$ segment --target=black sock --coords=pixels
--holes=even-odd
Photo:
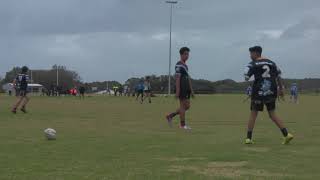
[[[284,137],[287,137],[288,133],[287,129],[286,128],[282,128],[284,129],[281,129],[281,131]]]
[[[252,133],[254,132],[250,131],[247,131],[247,137],[248,139],[252,139]]]
[[[174,112],[169,115],[170,118],[173,118],[178,114],[180,113]]]

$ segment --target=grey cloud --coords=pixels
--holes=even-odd
[[[290,27],[282,34],[281,38],[289,39],[296,38],[303,38],[308,36],[308,33],[312,31],[317,33],[320,34],[320,16],[318,17],[309,17],[304,19],[300,22]]]
[[[56,63],[65,65],[79,72],[86,81],[114,79],[123,81],[132,76],[141,76],[149,74],[166,74],[168,70],[168,44],[169,6],[161,0],[94,0],[90,1],[70,0],[24,0],[2,0],[0,4],[0,56],[1,62],[0,71],[2,75],[13,66],[20,65],[29,65],[32,69],[47,68]],[[248,47],[256,44],[263,45],[265,54],[278,61],[288,77],[320,77],[316,67],[320,67],[316,48],[319,41],[318,30],[320,1],[316,0],[301,1],[297,0],[268,1],[236,0],[220,1],[204,0],[200,1],[190,0],[182,0],[174,7],[173,40],[173,60],[178,60],[177,50],[182,46],[190,46],[192,50],[190,62],[191,72],[194,77],[215,80],[227,78],[242,80],[242,68],[248,61]],[[283,32],[279,38],[277,32]]]

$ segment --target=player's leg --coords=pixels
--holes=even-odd
[[[140,89],[137,93],[136,99],[138,102],[139,98],[141,99],[140,95],[141,96],[142,95]]]
[[[149,90],[148,95],[148,100],[150,104],[151,102],[151,92]]]
[[[180,114],[179,112],[180,118],[180,127],[184,127],[185,125],[185,113],[186,111],[185,106],[185,102],[184,101],[186,100],[180,100],[180,109],[179,110]]]
[[[144,91],[141,91],[141,103],[140,101],[141,105],[144,101]]]
[[[259,111],[263,111],[263,105],[262,101],[258,100],[251,100],[251,108],[250,106],[251,111],[250,116],[248,121],[247,130],[247,137],[245,141],[245,144],[253,144],[252,138],[253,134],[253,132],[255,124],[258,114]]]
[[[253,131],[255,124],[258,114],[258,111],[252,110],[250,114],[250,115],[247,127],[247,139],[253,140],[252,139]]]
[[[24,99],[21,93],[23,92],[17,92],[17,95],[18,99],[14,105],[12,109],[12,112],[15,113],[16,113],[18,107],[19,107],[23,100]]]
[[[284,125],[282,120],[276,115],[275,111],[269,111],[268,114],[269,112],[269,116],[272,121],[276,124],[279,129],[281,129],[282,132],[282,129],[286,129]],[[283,133],[284,137],[285,136],[287,135],[287,131],[285,130]]]
[[[147,91],[144,90],[143,93],[144,96],[143,101],[145,101],[145,100],[148,96]]]
[[[180,107],[175,111],[166,115],[166,119],[170,127],[172,127],[172,121],[175,116],[179,114],[180,114]]]
[[[25,113],[27,112],[26,109],[26,107],[30,99],[26,94],[23,98],[24,98],[24,100],[22,104],[21,111]]]
[[[284,137],[284,141],[283,144],[287,144],[293,139],[293,135],[289,133],[283,122],[277,115],[275,111],[276,107],[276,103],[277,102],[273,101],[266,104],[268,111],[270,119],[275,123],[280,130]]]
[[[175,109],[177,110],[173,112],[166,115],[166,118],[170,127],[172,126],[172,120],[176,115],[180,114],[181,105],[181,101],[180,99],[180,104],[178,109]]]
[[[186,125],[186,120],[185,116],[186,112],[190,109],[190,103],[189,99],[182,99],[184,100],[180,100],[180,128],[186,129],[189,130],[192,129]]]

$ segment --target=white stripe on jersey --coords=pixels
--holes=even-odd
[[[183,68],[187,74],[188,72],[188,68],[187,70],[186,66],[182,65],[178,65],[180,64],[176,65],[175,69],[176,67],[176,74],[181,74],[180,72],[178,73],[177,73],[178,69],[179,68]]]

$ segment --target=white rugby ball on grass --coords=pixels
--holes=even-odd
[[[56,138],[56,132],[57,134],[56,130],[55,130],[51,128],[48,128],[44,130],[45,136],[48,140],[55,140]]]

